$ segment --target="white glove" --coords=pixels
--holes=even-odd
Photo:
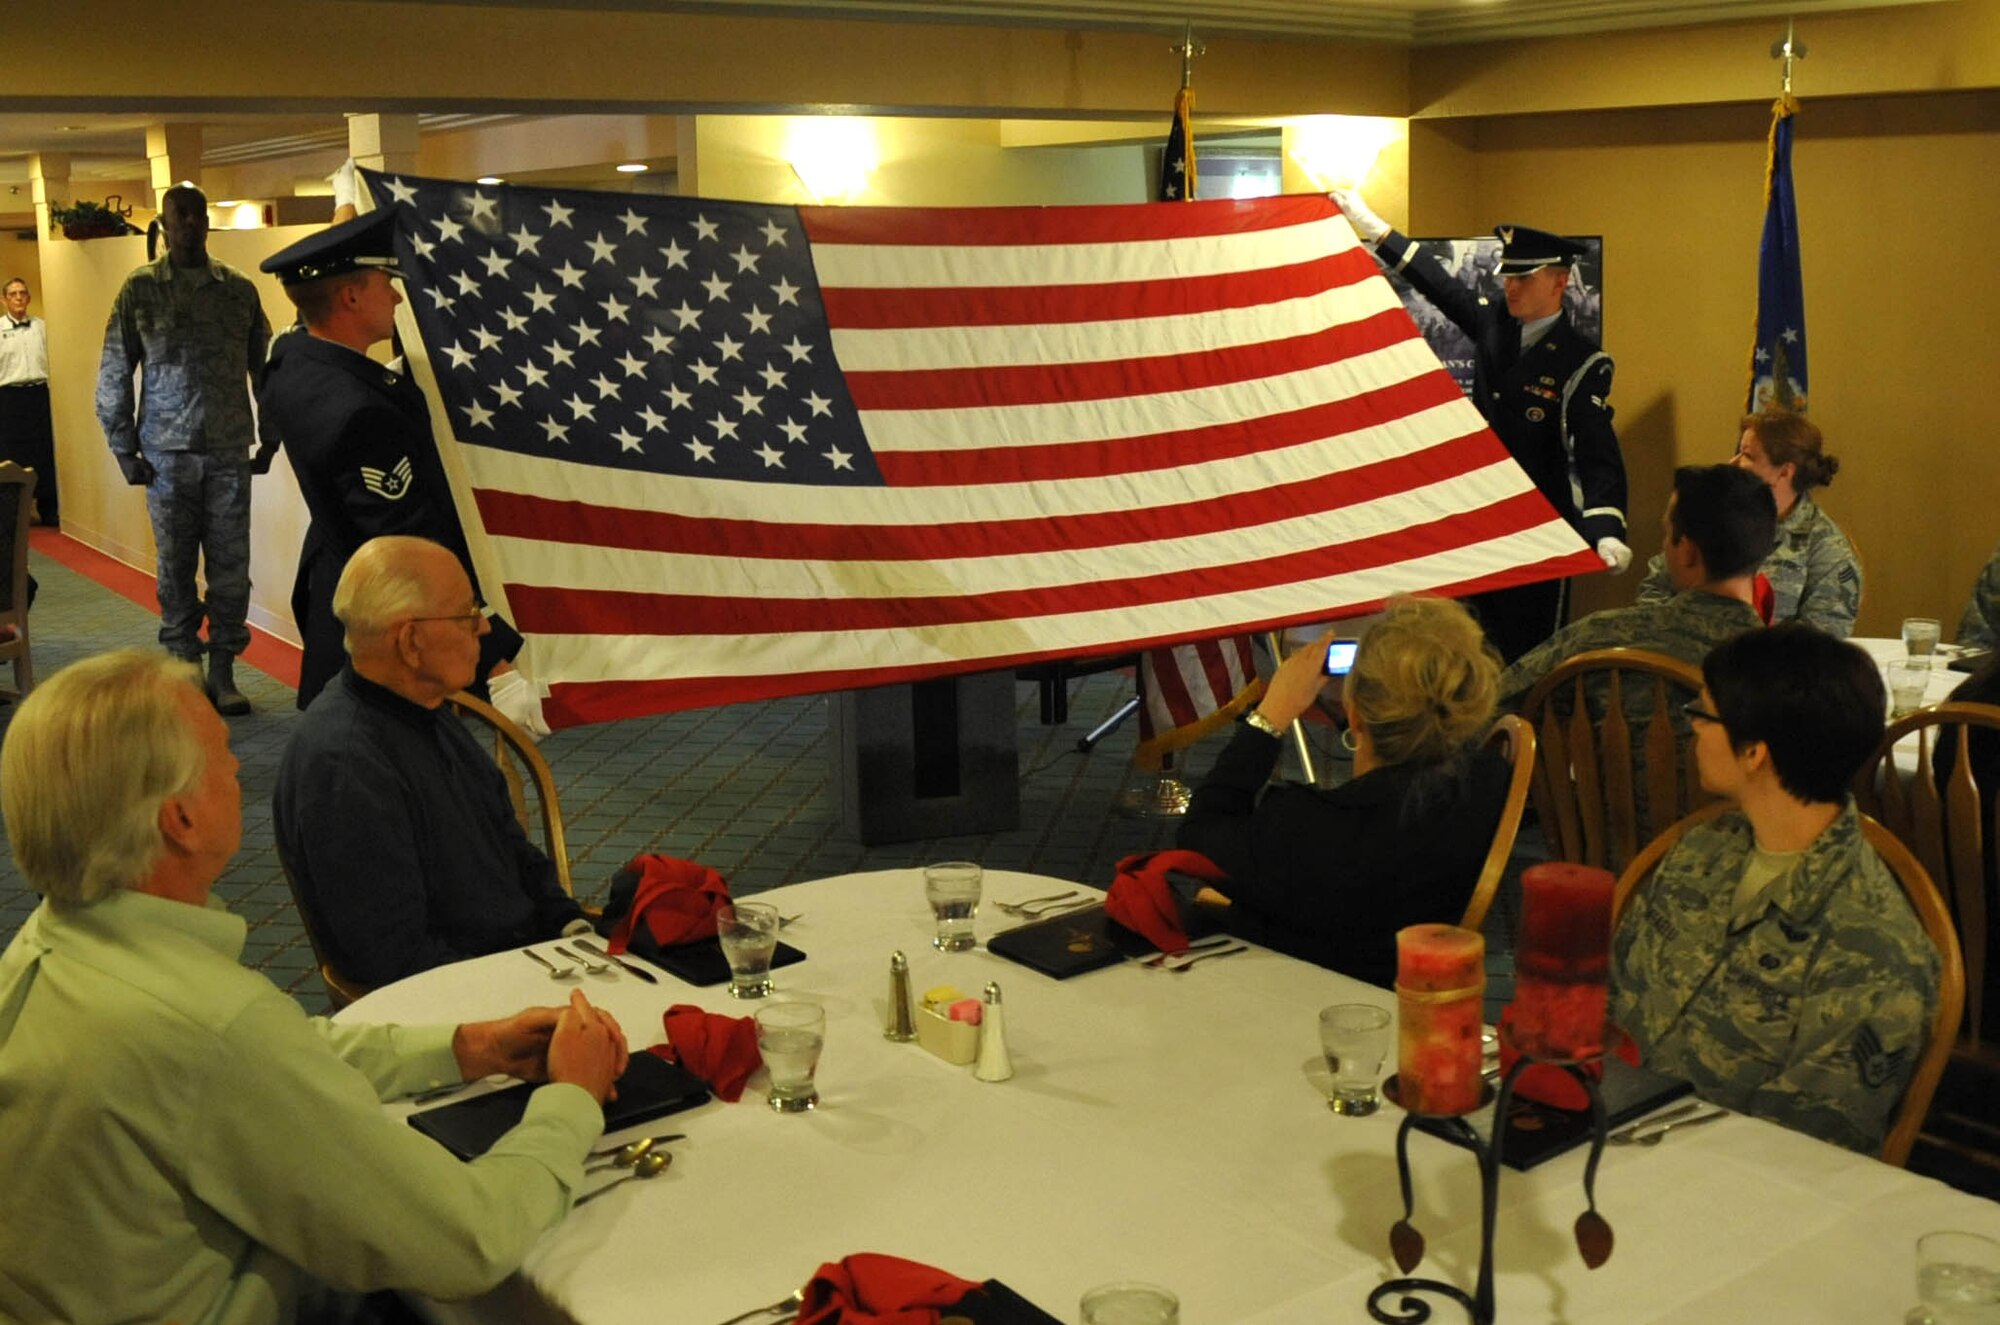
[[[1630,547],[1617,538],[1608,537],[1598,540],[1595,550],[1604,562],[1609,573],[1616,574],[1624,572],[1633,561],[1633,553]]]
[[[1330,195],[1345,215],[1358,236],[1365,242],[1372,244],[1378,242],[1390,232],[1391,227],[1368,207],[1366,201],[1357,191],[1349,189],[1334,189]]]
[[[354,159],[350,157],[334,172],[328,177],[336,207],[358,207],[356,168]]]

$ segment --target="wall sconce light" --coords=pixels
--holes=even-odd
[[[1408,132],[1404,122],[1395,118],[1329,115],[1302,118],[1291,122],[1287,154],[1320,190],[1355,187],[1365,179],[1382,150]]]
[[[864,190],[879,161],[874,126],[865,117],[812,117],[793,120],[786,157],[803,186],[821,203],[845,203]]]

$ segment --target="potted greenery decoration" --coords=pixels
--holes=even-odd
[[[113,197],[102,204],[80,199],[67,206],[51,207],[51,222],[60,226],[66,238],[80,240],[139,233],[126,219],[127,211],[110,204],[117,200]]]

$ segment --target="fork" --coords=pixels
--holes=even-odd
[[[802,1287],[785,1298],[773,1303],[741,1313],[719,1323],[719,1325],[737,1325],[761,1317],[788,1311],[794,1311],[803,1304],[804,1291]]]
[[[1014,902],[993,902],[995,908],[1010,915],[1029,916],[1033,908],[1071,898],[1077,896],[1077,889],[1071,889],[1066,892]]]
[[[1187,956],[1189,954],[1208,951],[1228,945],[1234,941],[1230,936],[1220,936],[1193,943],[1178,953],[1160,952],[1149,958],[1136,958],[1132,959],[1137,965],[1145,969],[1159,969],[1171,958]]]
[[[1073,899],[1051,902],[1032,909],[1023,909],[1015,911],[1015,915],[1031,921],[1057,914],[1083,909],[1098,904],[1098,899],[1093,896],[1081,896]]]
[[[1167,965],[1161,968],[1174,973],[1184,973],[1193,966],[1205,960],[1236,955],[1251,950],[1246,946],[1238,946],[1203,952],[1182,961],[1177,965]]]

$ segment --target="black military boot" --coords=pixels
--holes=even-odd
[[[237,688],[233,674],[234,655],[218,650],[209,652],[205,691],[218,712],[225,716],[240,716],[249,714],[252,710],[250,702]]]

